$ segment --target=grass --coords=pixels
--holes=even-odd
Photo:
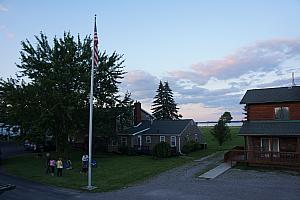
[[[240,127],[230,127],[231,139],[232,140],[228,140],[221,146],[219,146],[217,142],[213,136],[210,132],[212,128],[208,127],[202,127],[201,129],[203,133],[205,141],[207,144],[207,149],[203,151],[199,151],[190,153],[189,155],[195,158],[199,157],[203,157],[219,151],[226,151],[236,146],[244,146],[244,139],[242,136],[238,136],[238,134]]]
[[[101,155],[96,158],[98,166],[97,168],[93,168],[93,178],[92,183],[99,188],[94,191],[101,192],[108,191],[129,186],[133,184],[180,165],[189,162],[190,160],[178,157],[158,160],[154,159],[150,156],[130,156],[108,154],[104,155]],[[78,152],[73,154],[72,158],[74,170],[63,170],[63,176],[61,177],[53,176],[55,177],[50,176],[45,173],[45,159],[36,157],[33,153],[25,156],[20,156],[6,160],[2,163],[7,172],[24,178],[43,183],[68,188],[79,189],[83,186],[87,185],[87,175],[80,173],[81,165],[81,154]]]
[[[155,159],[151,156],[131,156],[108,154],[95,155],[94,158],[97,160],[98,168],[93,168],[93,177],[92,184],[98,187],[94,192],[103,192],[123,188],[138,183],[163,172],[190,162],[192,161],[219,151],[227,150],[238,145],[243,145],[243,138],[238,136],[237,135],[239,128],[231,128],[232,140],[227,142],[220,148],[210,133],[210,128],[201,128],[208,146],[206,150],[191,153],[185,157],[175,157],[164,159]],[[56,177],[58,176],[51,177],[45,173],[45,159],[37,157],[36,154],[30,154],[16,157],[4,160],[2,164],[7,172],[27,179],[51,185],[68,188],[77,189],[87,185],[87,175],[80,173],[82,152],[73,152],[71,158],[74,170],[63,170],[63,177]]]

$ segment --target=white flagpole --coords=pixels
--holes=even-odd
[[[91,75],[90,92],[90,107],[89,124],[89,151],[88,168],[88,184],[87,189],[93,189],[93,186],[91,185],[92,173],[91,165],[92,155],[92,136],[93,118],[93,94],[94,76],[94,57],[95,49],[93,45],[92,54],[92,64]],[[94,45],[94,40],[95,38],[93,36],[93,43]],[[95,16],[95,24],[96,22],[96,14]]]

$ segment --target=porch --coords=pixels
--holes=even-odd
[[[249,165],[270,166],[275,167],[279,167],[300,170],[300,153],[296,152],[275,152],[271,151],[249,150],[240,150],[235,149],[228,151],[224,156],[224,162],[230,162],[232,166],[236,163],[245,163]]]

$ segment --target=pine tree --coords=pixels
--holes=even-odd
[[[154,99],[152,107],[154,117],[157,119],[172,120],[176,120],[182,117],[182,116],[178,114],[178,110],[177,105],[173,97],[173,93],[169,86],[168,82],[165,82],[163,86],[161,80],[158,88],[156,92],[157,92],[157,94],[154,98]]]
[[[153,105],[152,111],[153,109],[153,114],[156,119],[163,119],[165,117],[164,114],[164,106],[163,108],[164,102],[164,87],[161,81],[160,81],[158,89],[156,91],[157,94],[156,95],[154,98],[153,104],[152,107]]]

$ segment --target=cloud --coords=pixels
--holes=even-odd
[[[172,71],[168,73],[172,78],[176,80],[180,79],[189,80],[199,84],[203,84],[207,82],[211,77],[214,77],[221,80],[225,80],[231,78],[236,78],[250,71],[255,72],[265,72],[279,68],[282,63],[289,59],[295,58],[300,56],[300,38],[296,38],[292,39],[276,39],[265,41],[261,41],[249,46],[238,49],[236,52],[223,58],[216,60],[211,60],[206,62],[202,62],[196,63],[191,66],[190,70],[186,71],[182,70]]]
[[[4,34],[5,37],[9,39],[13,39],[15,37],[14,33],[13,33],[10,31],[8,29],[5,25],[0,25],[0,33]]]
[[[159,80],[168,81],[173,92],[175,101],[180,109],[179,112],[186,118],[192,118],[197,121],[217,120],[223,112],[228,111],[232,114],[235,120],[243,119],[243,105],[239,104],[240,100],[248,89],[287,86],[291,85],[291,72],[295,72],[295,82],[299,84],[300,80],[299,72],[300,68],[300,39],[276,39],[278,40],[261,41],[238,50],[232,54],[218,60],[204,62],[195,64],[189,70],[174,71],[168,72],[166,76],[162,77],[157,77],[151,74],[141,70],[130,71],[125,77],[122,85],[123,91],[129,90],[132,94],[133,99],[141,101],[143,108],[151,112],[151,105],[158,86]],[[299,67],[290,67],[292,66],[299,66]]]
[[[9,10],[2,4],[0,4],[0,12],[7,12]]]
[[[151,74],[141,70],[135,70],[133,71],[129,71],[125,76],[123,81],[121,85],[121,90],[125,91],[127,90],[132,93],[132,98],[136,100],[149,99],[153,99],[154,95],[159,83],[159,79]]]

